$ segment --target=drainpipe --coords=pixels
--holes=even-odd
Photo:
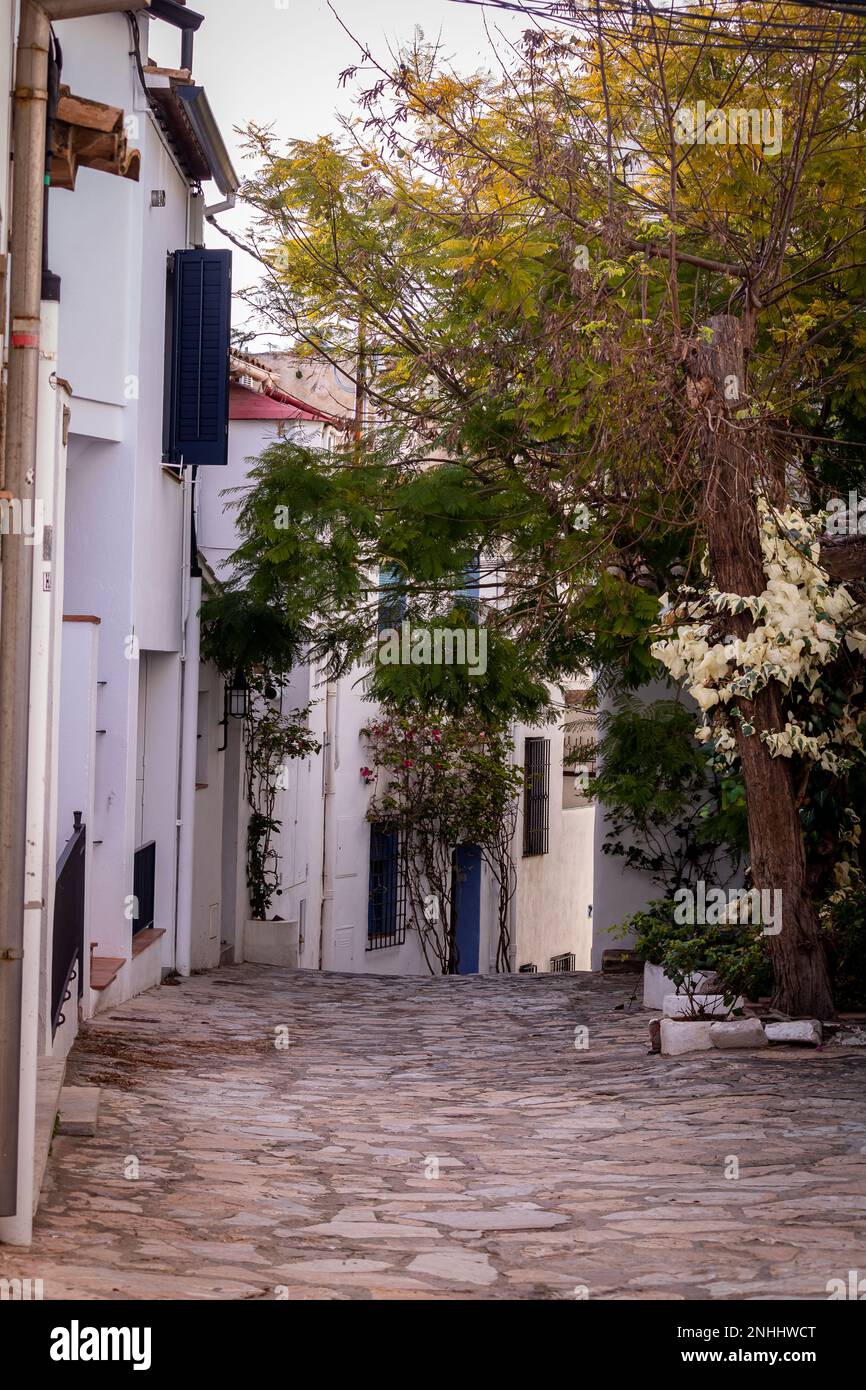
[[[195,810],[198,719],[198,689],[199,683],[201,580],[192,550],[192,509],[195,503],[195,484],[185,469],[184,481],[190,507],[184,507],[186,537],[183,583],[186,597],[183,624],[180,729],[181,742],[178,797],[177,884],[175,942],[175,968],[180,975],[189,976],[191,972]]]
[[[56,547],[55,474],[57,435],[57,394],[54,382],[58,343],[59,301],[42,302],[35,496],[44,513],[45,527],[36,512],[29,558],[33,577],[31,620],[28,773],[26,795],[27,833],[25,864],[24,952],[22,965],[19,1088],[19,1134],[16,1215],[0,1220],[0,1239],[12,1244],[30,1244],[32,1232],[39,1040],[39,1018],[45,851],[49,782],[51,665],[53,646],[51,589],[44,586],[44,575],[50,583],[57,578],[50,554]],[[58,277],[47,277],[59,294]]]
[[[331,951],[333,941],[334,866],[332,841],[333,830],[333,809],[335,786],[334,768],[336,729],[337,683],[329,679],[326,686],[325,709],[325,727],[323,736],[322,829],[322,892],[321,896],[318,959],[318,970],[324,969],[324,954],[326,940]]]
[[[22,534],[3,536],[0,666],[0,976],[0,1216],[11,1217],[18,1211],[20,1061],[25,918],[24,891],[27,810],[24,792],[27,781],[33,555]],[[50,25],[45,12],[30,0],[23,0],[18,40],[14,97],[14,188],[11,224],[10,347],[7,383],[6,490],[21,503],[22,514],[33,516],[42,267],[43,185],[45,162]],[[27,1224],[30,1212],[20,1212],[20,1223]]]
[[[204,216],[209,221],[213,221],[217,215],[223,212],[232,210],[236,205],[236,192],[230,192],[225,199],[217,203],[211,204],[204,208]]]
[[[194,30],[190,29],[186,29],[182,31],[181,40],[181,69],[186,71],[192,76],[194,48]]]

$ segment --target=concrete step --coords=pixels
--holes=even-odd
[[[94,1136],[97,1131],[100,1087],[64,1086],[61,1091],[58,1106],[58,1134],[88,1137]]]

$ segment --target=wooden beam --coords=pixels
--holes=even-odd
[[[85,17],[110,13],[122,13],[126,11],[139,11],[149,8],[150,0],[40,0],[42,9],[51,20],[60,20]]]

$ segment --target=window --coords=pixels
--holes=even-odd
[[[133,892],[136,914],[132,921],[132,935],[154,926],[155,897],[156,841],[151,841],[135,850],[133,868]]]
[[[204,789],[208,786],[209,764],[209,752],[210,712],[209,691],[200,689],[198,697],[196,760],[196,789]]]
[[[368,921],[368,950],[403,944],[405,940],[405,917],[406,885],[399,833],[385,826],[375,824],[371,826],[370,847]]]
[[[595,710],[585,708],[586,690],[566,690],[565,697],[562,803],[563,810],[592,805],[590,786],[596,775],[596,757],[597,723]]]
[[[550,740],[534,736],[525,740],[524,833],[523,853],[525,857],[547,853],[549,836],[549,794]]]
[[[570,973],[575,971],[575,955],[572,953],[565,953],[551,958],[549,968],[551,973]]]
[[[378,614],[378,633],[381,634],[387,630],[399,628],[406,614],[407,600],[400,587],[403,581],[403,575],[397,566],[384,566],[380,570],[379,579]]]
[[[169,282],[168,329],[168,387],[166,391],[164,461],[172,465],[227,465],[230,327],[231,323],[231,252],[222,250],[186,250],[175,252]]]
[[[478,623],[480,614],[480,606],[481,564],[480,555],[465,569],[463,576],[464,586],[454,592],[454,600],[457,605],[465,608],[468,612],[473,623]]]

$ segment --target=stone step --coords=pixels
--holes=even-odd
[[[103,991],[110,985],[126,962],[126,958],[100,957],[93,955],[91,959],[90,974],[90,988],[97,991]]]
[[[97,1131],[100,1088],[83,1086],[64,1086],[61,1090],[58,1105],[58,1124],[57,1129],[59,1134],[86,1137],[94,1136]]]
[[[601,970],[603,974],[639,974],[643,972],[644,965],[633,950],[625,948],[605,950],[602,954]]]

